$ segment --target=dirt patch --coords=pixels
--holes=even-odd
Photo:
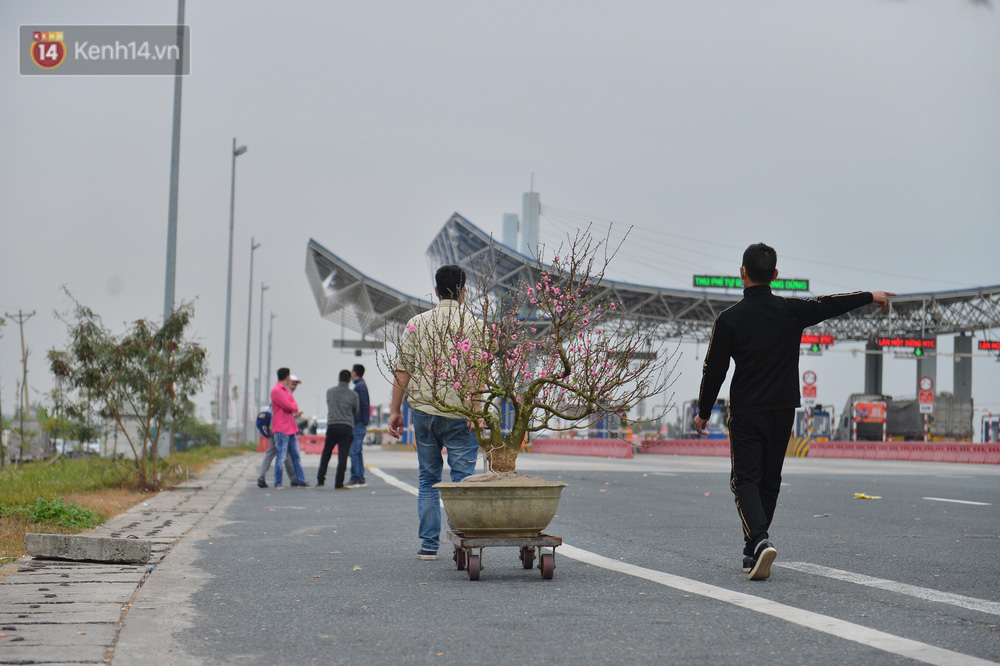
[[[532,484],[544,484],[551,483],[550,481],[536,477],[529,476],[518,472],[492,472],[488,473],[470,476],[465,478],[461,483],[483,483],[514,482]]]

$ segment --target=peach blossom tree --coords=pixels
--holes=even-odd
[[[623,418],[644,399],[661,396],[669,389],[677,358],[676,348],[665,356],[656,325],[643,319],[641,312],[628,312],[603,286],[605,272],[615,252],[608,252],[607,240],[594,241],[588,232],[580,232],[557,251],[549,263],[543,263],[544,247],[515,284],[501,284],[497,279],[498,253],[491,253],[474,263],[469,274],[465,316],[476,319],[476,325],[422,333],[411,326],[410,334],[423,335],[421,359],[409,359],[411,366],[421,368],[431,389],[428,402],[433,409],[470,420],[492,471],[513,472],[519,452],[529,433],[587,427],[613,414]],[[380,366],[388,378],[401,361],[399,341],[406,335],[401,329],[394,349],[380,358]]]

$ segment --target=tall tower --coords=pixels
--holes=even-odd
[[[533,191],[533,186],[532,191],[524,194],[522,199],[521,234],[521,243],[520,252],[529,256],[538,257],[539,231],[540,199],[539,193]]]

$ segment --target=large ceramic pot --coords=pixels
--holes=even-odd
[[[531,483],[507,481],[466,483],[442,482],[433,486],[438,489],[453,530],[467,537],[535,537],[545,528],[555,515],[562,490],[567,484],[560,482],[535,482]]]

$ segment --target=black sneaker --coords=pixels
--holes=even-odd
[[[775,559],[777,554],[776,550],[769,540],[765,539],[758,544],[754,555],[751,559],[752,565],[748,575],[749,580],[766,580],[769,576],[771,566]]]
[[[310,487],[311,483],[310,485],[308,482],[301,482],[296,485],[299,487]]]
[[[301,485],[296,481],[294,480],[290,482],[290,486],[293,487],[297,487]]]
[[[321,481],[318,481],[316,485],[317,488],[326,486],[325,485],[325,482]]]
[[[422,549],[417,552],[417,558],[421,560],[431,561],[437,559],[437,555],[436,551],[431,551]]]
[[[743,567],[742,569],[744,573],[748,573],[752,570],[754,560],[752,556],[743,556]]]
[[[264,479],[258,479],[257,482],[257,486],[260,488],[266,488],[268,487]]]

